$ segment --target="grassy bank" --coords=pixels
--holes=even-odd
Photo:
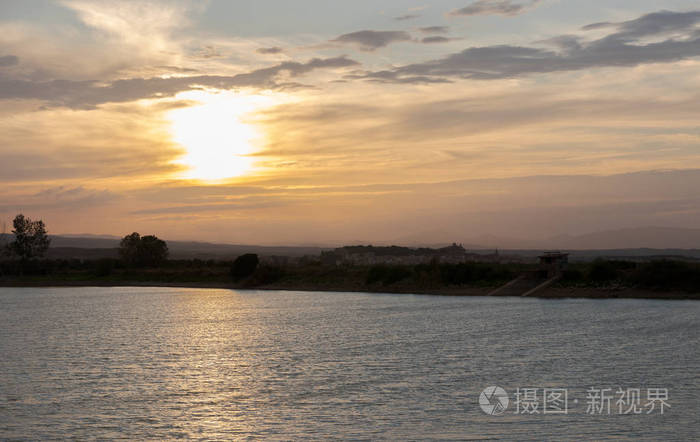
[[[444,264],[430,264],[411,266],[387,265],[363,266],[345,266],[325,265],[318,261],[311,260],[301,265],[279,266],[260,264],[250,276],[233,280],[230,270],[233,263],[229,261],[171,260],[159,267],[143,268],[127,266],[115,259],[94,260],[46,260],[23,263],[6,261],[0,264],[0,283],[76,283],[115,284],[120,282],[195,283],[218,283],[253,288],[277,284],[296,286],[365,288],[369,290],[414,288],[425,289],[452,287],[496,287],[510,280],[526,267],[520,265],[475,263],[454,265]]]
[[[568,288],[584,288],[611,289],[618,288],[639,289],[657,291],[673,291],[691,293],[700,293],[700,263],[676,260],[658,260],[642,263],[620,260],[597,260],[590,263],[569,265],[559,283],[559,287]]]
[[[420,293],[450,295],[485,295],[524,272],[538,269],[536,265],[481,263],[447,264],[348,266],[325,265],[318,261],[311,260],[301,265],[287,266],[259,265],[250,276],[234,280],[230,271],[233,263],[228,261],[174,260],[156,268],[138,268],[127,266],[115,259],[94,260],[45,260],[22,264],[8,261],[0,263],[0,285],[11,286],[147,286],[220,287],[246,289],[277,289],[323,291],[350,291],[396,293]],[[700,298],[700,264],[678,261],[657,261],[642,263],[600,260],[590,263],[569,265],[559,283],[537,296],[548,297],[612,297],[674,298],[693,299]]]

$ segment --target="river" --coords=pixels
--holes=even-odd
[[[700,302],[692,301],[497,298],[165,288],[0,288],[0,439],[75,439],[94,438],[161,439],[182,438],[219,439],[506,439],[519,440],[569,439],[692,440],[700,433],[700,376]],[[502,396],[480,395],[488,387],[498,387],[506,393],[507,406]]]

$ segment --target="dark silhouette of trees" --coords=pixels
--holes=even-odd
[[[138,259],[138,250],[140,245],[141,239],[140,234],[136,232],[126,236],[121,240],[119,250],[119,254],[123,261],[129,264],[135,264]]]
[[[169,254],[169,250],[165,241],[162,240],[153,235],[148,235],[141,238],[141,244],[139,256],[140,260],[144,265],[151,266],[157,266],[166,261]]]
[[[8,236],[6,231],[7,225],[3,219],[2,226],[2,230],[0,233],[0,258],[2,258],[9,254],[8,240]],[[2,271],[0,269],[0,275],[2,275]]]
[[[369,285],[380,282],[384,285],[391,285],[407,278],[412,275],[412,270],[410,267],[397,265],[383,265],[382,264],[369,267],[365,283]]]
[[[259,259],[257,254],[245,254],[236,258],[231,268],[231,274],[234,280],[239,280],[251,276],[255,271],[259,263]]]
[[[599,283],[609,282],[617,278],[618,274],[616,269],[609,261],[601,260],[596,260],[592,265],[589,272],[588,276],[590,280],[594,282]]]
[[[45,255],[50,245],[51,240],[48,236],[44,222],[41,220],[34,221],[26,217],[22,214],[18,214],[13,221],[13,228],[14,240],[7,245],[8,249],[11,254],[25,261],[35,258],[40,258]]]
[[[119,255],[126,264],[135,266],[156,267],[164,263],[167,259],[169,252],[166,242],[152,235],[149,235],[141,237],[139,233],[135,232],[124,237],[120,242]]]

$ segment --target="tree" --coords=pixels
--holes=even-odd
[[[14,239],[8,246],[10,253],[18,257],[23,261],[44,256],[50,245],[51,240],[48,236],[44,222],[41,220],[34,221],[26,217],[22,214],[18,214],[13,221],[13,228]]]
[[[167,259],[169,252],[166,242],[152,235],[145,236],[141,237],[139,233],[135,232],[124,237],[120,243],[119,253],[121,258],[129,265],[146,266],[159,266]]]
[[[169,250],[166,242],[153,235],[148,235],[141,238],[141,242],[139,252],[139,259],[142,264],[148,266],[158,266],[167,260],[169,254]]]
[[[121,240],[119,250],[119,254],[123,261],[124,261],[128,264],[136,264],[138,257],[138,251],[141,239],[140,234],[136,232],[126,236]]]
[[[7,245],[8,245],[7,225],[5,220],[3,220],[2,223],[2,230],[0,233],[0,258],[4,256],[5,254],[9,252]]]
[[[232,266],[231,270],[231,274],[234,280],[239,280],[247,277],[252,275],[255,271],[259,263],[259,259],[257,254],[245,254],[236,258]]]

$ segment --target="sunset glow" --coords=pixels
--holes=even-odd
[[[609,440],[696,440],[699,433],[700,305],[700,0],[0,0],[0,425],[0,440]]]
[[[257,127],[246,118],[261,106],[272,101],[269,97],[229,93],[214,93],[197,91],[179,94],[178,99],[195,101],[192,105],[171,111],[168,116],[172,124],[173,140],[185,148],[186,154],[177,161],[187,168],[185,178],[213,181],[239,176],[252,172],[255,160],[249,156],[256,151],[256,143],[260,142],[262,135]]]
[[[0,216],[7,224],[18,211],[46,220],[54,233],[123,235],[122,229],[157,231],[165,238],[273,244],[403,243],[433,244],[457,241],[491,247],[518,246],[551,238],[627,228],[663,226],[692,229],[700,225],[700,206],[693,203],[700,181],[700,50],[700,14],[696,0],[632,1],[442,0],[421,5],[409,0],[375,1],[361,0],[342,4],[319,0],[281,1],[46,0],[0,2],[0,155]]]

